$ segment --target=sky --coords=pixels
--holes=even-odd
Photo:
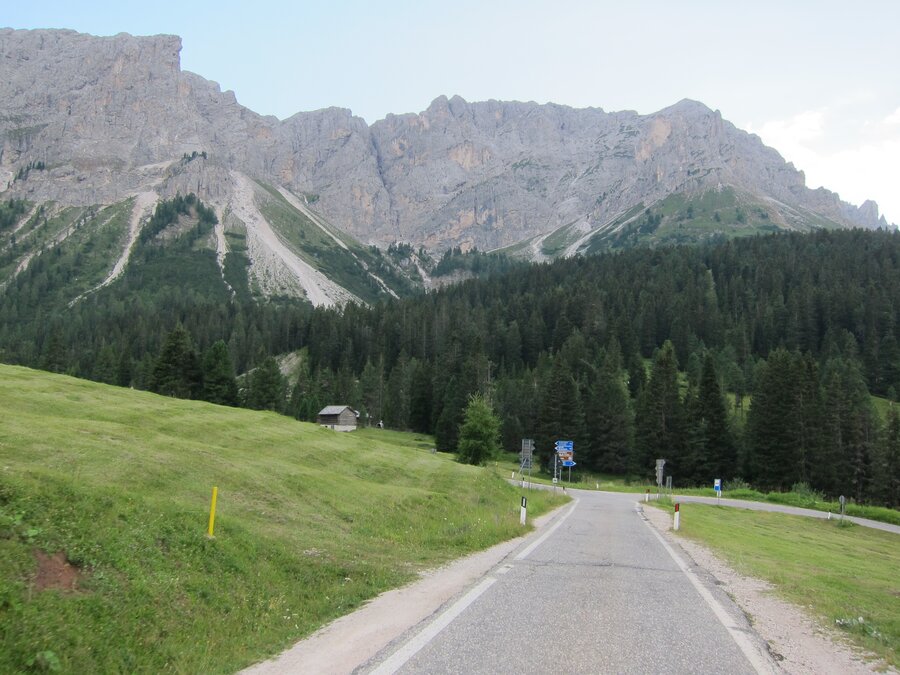
[[[334,106],[348,108],[371,123],[391,113],[421,112],[438,96],[457,94],[470,101],[514,100],[651,113],[685,98],[699,100],[742,129],[755,133],[806,174],[808,187],[825,186],[855,205],[874,198],[889,222],[900,223],[900,3],[896,0],[757,0],[739,3],[720,0],[644,0],[634,3],[583,0],[321,1],[155,1],[147,3],[31,1],[7,4],[0,12],[0,26],[19,28],[68,28],[101,36],[127,32],[135,35],[174,34],[182,37],[181,67],[217,82],[251,110],[283,119],[297,112]]]

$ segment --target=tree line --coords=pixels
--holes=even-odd
[[[550,461],[554,439],[574,439],[579,467],[643,478],[652,476],[654,458],[666,457],[677,485],[708,484],[714,478],[747,480],[764,489],[788,488],[800,481],[828,494],[898,505],[898,444],[896,400],[900,384],[898,304],[900,297],[900,234],[887,232],[843,231],[759,236],[707,246],[639,249],[537,265],[491,266],[491,276],[402,300],[324,310],[286,299],[266,302],[226,291],[212,252],[192,245],[202,226],[180,248],[163,250],[154,236],[140,243],[123,279],[70,308],[41,303],[71,270],[56,269],[51,251],[39,256],[0,296],[0,346],[4,360],[174,395],[275,410],[310,421],[325,404],[351,404],[364,420],[435,435],[439,450],[456,451],[464,411],[472,395],[483,396],[500,416],[503,448],[517,450],[522,437],[533,437],[544,462]],[[304,355],[290,381],[284,380],[272,356],[300,349]],[[176,332],[182,346],[169,351],[194,353],[185,364],[167,369],[166,349]],[[193,373],[188,384],[172,384],[166,374]],[[871,393],[885,401],[885,422],[873,406]],[[197,204],[183,206],[196,217]]]

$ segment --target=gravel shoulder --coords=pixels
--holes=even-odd
[[[757,633],[768,643],[770,652],[785,672],[798,675],[843,674],[851,675],[894,671],[886,668],[884,664],[850,646],[836,630],[824,626],[799,607],[777,597],[772,586],[761,580],[741,575],[706,547],[672,533],[670,514],[653,506],[644,508],[644,513],[650,522],[671,543],[678,546],[699,566],[715,577],[723,589],[746,614]]]

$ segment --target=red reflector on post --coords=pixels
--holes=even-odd
[[[674,508],[675,508],[675,512],[679,512],[680,508],[680,503],[675,503]]]

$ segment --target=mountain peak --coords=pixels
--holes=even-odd
[[[296,114],[283,121],[255,114],[214,83],[180,69],[181,39],[173,36],[134,37],[127,34],[100,38],[70,31],[0,31],[0,59],[14,64],[0,83],[0,196],[84,206],[108,203],[150,190],[163,194],[191,191],[223,212],[233,212],[240,195],[231,173],[235,171],[303,198],[326,220],[366,243],[384,246],[399,240],[435,250],[458,246],[492,249],[516,244],[570,226],[585,236],[639,207],[647,208],[674,194],[699,194],[729,186],[756,199],[779,226],[801,228],[813,222],[843,225],[878,222],[877,208],[844,206],[833,192],[808,190],[801,175],[758,139],[735,128],[702,102],[686,98],[650,116],[517,101],[469,102],[459,95],[438,95],[422,113],[391,116],[370,125],[339,107]],[[182,165],[182,158],[201,153],[205,161]],[[53,170],[27,172],[36,162]]]

